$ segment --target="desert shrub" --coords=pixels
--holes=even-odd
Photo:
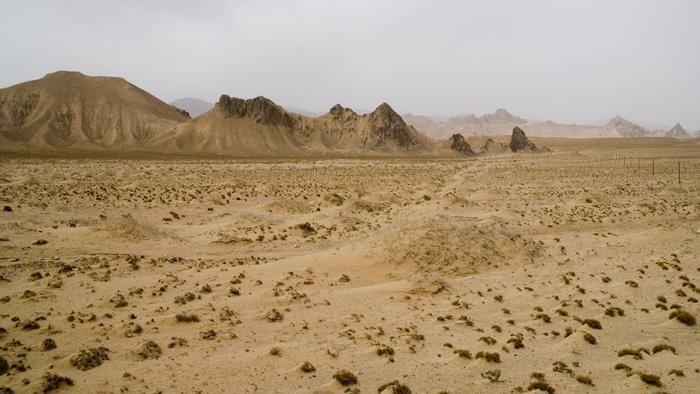
[[[379,387],[376,391],[380,393],[389,390],[393,394],[411,394],[412,392],[409,387],[404,384],[402,384],[397,380],[393,381],[385,384]]]
[[[666,344],[656,344],[652,350],[653,353],[655,354],[662,351],[666,350],[670,351],[674,354],[676,354],[676,348],[673,346]]]
[[[531,382],[527,388],[528,391],[539,390],[544,391],[550,394],[552,394],[556,392],[556,390],[550,385],[547,382],[543,381],[534,381],[536,382]]]
[[[354,385],[358,383],[358,379],[357,379],[356,375],[349,371],[345,370],[338,370],[333,376],[341,385],[346,386]]]
[[[586,319],[582,321],[582,324],[588,325],[590,328],[597,329],[602,329],[602,325],[601,324],[598,320],[594,319]]]
[[[315,366],[309,362],[308,361],[304,361],[299,367],[302,372],[307,373],[315,372],[316,370]]]
[[[491,363],[500,363],[500,357],[499,353],[493,352],[485,352],[481,351],[476,354],[476,359],[478,359],[482,358]]]
[[[500,381],[501,372],[498,368],[494,370],[488,370],[484,372],[481,373],[481,377],[488,380],[492,383],[495,383]]]
[[[658,387],[662,386],[661,380],[660,382],[660,377],[656,375],[643,373],[639,373],[640,378],[644,383]]]
[[[634,358],[639,360],[643,359],[643,353],[649,354],[648,350],[644,348],[633,349],[629,348],[626,348],[619,351],[618,352],[618,357],[621,357],[629,355],[633,356]]]
[[[694,326],[696,324],[696,320],[694,316],[690,313],[686,311],[680,310],[679,310],[672,312],[669,316],[670,320],[674,318],[679,321],[686,325],[690,326]]]
[[[675,375],[679,377],[683,377],[685,376],[682,370],[675,369],[671,369],[673,370],[669,371],[668,375]]]
[[[584,334],[583,338],[589,343],[595,345],[597,342],[596,338],[591,334],[589,333],[584,333]]]
[[[176,321],[179,322],[198,322],[200,321],[199,316],[195,314],[180,313],[176,315]]]

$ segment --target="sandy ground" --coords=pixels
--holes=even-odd
[[[696,142],[655,149],[651,144],[611,146],[602,140],[574,150],[560,140],[551,154],[486,157],[464,160],[191,161],[3,158],[0,162],[0,197],[5,208],[0,226],[0,386],[19,392],[63,391],[88,392],[376,392],[383,387],[385,393],[423,393],[522,392],[540,389],[561,392],[694,392],[700,387],[700,337],[691,317],[700,318],[697,287],[700,271],[700,148]],[[608,160],[613,153],[642,157],[638,166],[635,159]],[[682,160],[682,184],[676,183],[677,160]],[[651,175],[651,156],[657,157]]]

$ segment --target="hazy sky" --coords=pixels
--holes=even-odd
[[[692,130],[700,128],[700,0],[616,1],[493,1],[290,1],[51,1],[1,0],[0,5],[0,86],[8,86],[58,70],[78,70],[90,75],[121,76],[166,101],[188,96],[214,101],[223,93],[240,97],[266,96],[281,104],[323,112],[338,102],[350,107],[371,109],[385,100],[401,113],[439,114],[490,113],[500,106],[519,116],[532,119],[590,123],[619,114],[645,124],[670,126],[677,122]]]

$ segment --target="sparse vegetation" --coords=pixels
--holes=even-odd
[[[677,320],[684,324],[689,326],[693,326],[696,325],[696,320],[694,316],[690,313],[686,311],[681,310],[677,310],[677,311],[672,312],[669,317],[671,319],[675,318]]]
[[[660,378],[658,375],[649,374],[640,372],[639,375],[640,379],[645,383],[652,386],[661,387],[662,385]]]
[[[334,379],[344,386],[348,386],[357,384],[358,380],[356,376],[351,372],[346,370],[339,370],[333,375]]]

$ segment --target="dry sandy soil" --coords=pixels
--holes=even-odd
[[[657,143],[652,140],[534,140],[553,149],[554,153],[439,160],[331,160],[279,161],[54,159],[5,157],[0,160],[0,205],[4,206],[0,229],[0,387],[18,392],[312,392],[461,393],[484,392],[693,392],[700,387],[700,352],[698,291],[700,263],[700,146],[697,141]],[[612,154],[643,158],[638,160],[610,160]],[[682,184],[677,184],[677,160],[682,162]],[[653,176],[649,157],[657,157]]]

